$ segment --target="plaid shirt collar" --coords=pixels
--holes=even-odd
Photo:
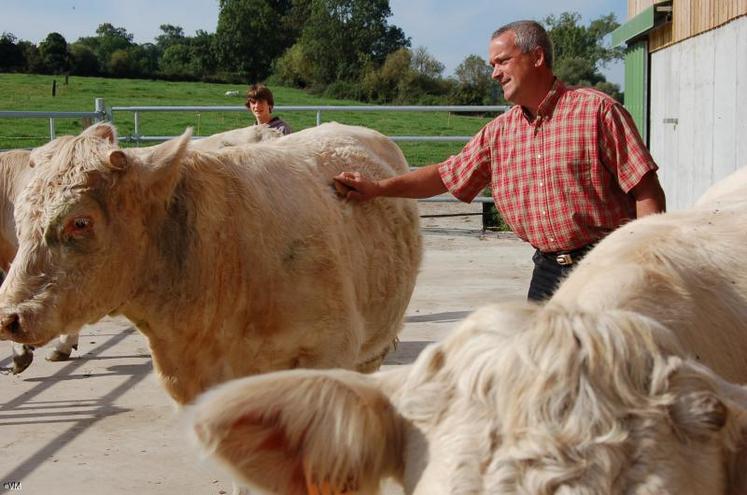
[[[567,88],[563,82],[556,78],[555,77],[552,87],[543,99],[538,108],[537,114],[533,120],[528,111],[522,106],[522,112],[525,119],[531,124],[538,124],[543,120],[550,118],[560,98],[567,90]]]

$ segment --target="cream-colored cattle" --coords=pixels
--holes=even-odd
[[[331,177],[350,166],[380,178],[404,172],[408,166],[396,145],[373,130],[330,124],[268,142],[205,153],[189,147],[190,134],[141,151],[121,150],[112,143],[112,127],[99,124],[76,137],[61,138],[33,152],[39,168],[16,207],[20,249],[0,293],[1,337],[35,345],[110,313],[124,314],[146,335],[163,385],[177,402],[187,402],[212,385],[240,376],[296,367],[341,367],[368,371],[377,368],[400,329],[421,257],[421,242],[415,202],[388,198],[361,206],[337,199]]]
[[[34,171],[29,159],[31,152],[27,150],[13,150],[0,153],[0,269],[7,272],[17,249],[14,215],[14,207],[19,193],[29,181]],[[209,136],[192,142],[191,148],[203,151],[218,151],[224,147],[244,145],[279,138],[282,133],[265,125],[255,125],[247,127],[231,130]],[[61,335],[46,358],[52,361],[63,361],[69,358],[73,350],[78,348],[78,336],[77,331],[69,334]],[[22,373],[33,361],[33,346],[22,344],[13,344],[12,350],[13,374]],[[132,152],[150,154],[149,148],[134,148]]]
[[[191,411],[194,434],[208,454],[220,459],[247,485],[271,493],[299,495],[310,491],[378,493],[381,480],[389,476],[402,484],[407,494],[493,494],[734,495],[747,493],[747,387],[728,382],[747,383],[747,228],[747,179],[739,188],[717,189],[708,201],[691,210],[648,217],[625,225],[594,248],[545,306],[525,304],[487,307],[468,317],[452,335],[426,349],[411,366],[367,376],[345,371],[294,370],[232,381],[205,394]]]

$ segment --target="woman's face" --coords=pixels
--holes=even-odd
[[[264,100],[251,100],[250,103],[250,110],[254,115],[258,123],[263,124],[268,122],[271,118],[271,111],[268,102]]]

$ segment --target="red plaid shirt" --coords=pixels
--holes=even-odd
[[[522,108],[517,105],[487,124],[460,152],[440,164],[439,169],[442,180],[450,192],[461,201],[469,202],[486,187],[490,186],[495,203],[503,218],[518,236],[544,252],[572,250],[597,241],[629,219],[635,218],[635,201],[630,192],[648,172],[658,168],[642,140],[629,113],[616,101],[603,93],[587,88],[569,88],[557,80],[541,104],[535,120],[529,121]]]

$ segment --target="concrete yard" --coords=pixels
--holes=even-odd
[[[43,360],[48,349],[37,349],[34,363],[22,374],[15,377],[6,371],[10,364],[10,343],[0,342],[0,493],[47,494],[214,494],[231,493],[231,479],[223,470],[199,458],[197,450],[190,444],[183,419],[153,375],[147,342],[125,318],[107,318],[82,330],[79,349],[68,362],[53,363]],[[386,367],[411,363],[426,345],[440,339],[471,311],[486,303],[525,299],[531,269],[531,248],[509,234],[481,233],[479,217],[453,217],[448,219],[423,219],[425,258],[414,295],[406,314],[406,323],[398,350],[387,358]],[[424,204],[421,213],[458,209],[479,211],[479,205],[469,206]],[[395,486],[386,489],[389,494],[401,493]]]

